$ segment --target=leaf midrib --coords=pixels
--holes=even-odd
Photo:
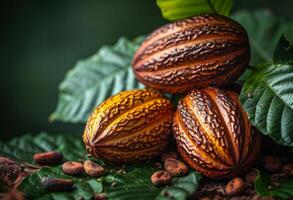
[[[267,81],[262,79],[262,76],[259,75],[254,78],[258,80],[261,82],[265,85],[265,87],[269,88],[285,105],[286,106],[293,112],[293,110],[290,105],[286,104],[288,103],[284,101],[281,97],[276,91],[276,90],[267,83]]]

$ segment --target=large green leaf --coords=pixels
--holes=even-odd
[[[20,190],[25,194],[28,199],[37,199],[42,198],[40,199],[57,200],[61,200],[74,199],[78,200],[81,199],[88,200],[92,199],[94,195],[103,192],[103,187],[101,179],[97,179],[84,176],[86,175],[80,176],[72,176],[64,174],[60,166],[58,167],[47,167],[43,168],[25,179],[18,188]],[[73,190],[64,192],[50,192],[45,189],[41,184],[41,179],[46,177],[47,178],[55,178],[72,179],[74,182]]]
[[[236,12],[231,16],[234,19],[244,26],[244,27],[248,33],[251,47],[251,59],[250,64],[253,65],[259,64],[261,63],[272,62],[273,54],[275,47],[278,42],[281,35],[285,33],[289,36],[293,36],[293,21],[287,21],[280,19],[275,16],[268,10],[264,9],[251,11],[244,10]]]
[[[217,13],[223,15],[229,15],[230,12],[233,5],[233,0],[157,0],[157,5],[160,7],[163,17],[171,21],[177,20],[204,13]]]
[[[282,35],[278,42],[278,43],[274,51],[274,54],[273,59],[275,63],[280,63],[293,64],[293,46],[292,42],[290,42],[286,39],[284,35]]]
[[[133,41],[130,41],[125,38],[121,38],[114,46],[104,46],[95,54],[89,58],[79,61],[67,74],[64,81],[59,85],[59,98],[57,108],[50,117],[50,120],[58,120],[66,122],[86,122],[89,115],[95,107],[107,98],[121,91],[137,88],[143,88],[143,85],[136,80],[131,68],[131,61],[134,53],[144,37],[140,37]]]
[[[28,199],[58,200],[73,199],[91,199],[95,194],[102,193],[107,193],[108,198],[113,200],[132,199],[156,199],[160,200],[173,199],[184,200],[191,196],[197,189],[201,175],[196,172],[192,171],[185,177],[174,178],[170,186],[166,187],[155,187],[150,180],[151,174],[158,170],[152,162],[137,164],[130,164],[123,166],[117,166],[95,159],[94,161],[104,166],[108,171],[106,175],[98,179],[92,178],[85,175],[77,176],[72,176],[64,174],[60,166],[44,167],[26,178],[18,188],[26,195]],[[63,153],[65,160],[85,160],[85,148],[79,135],[61,135],[41,133],[35,136],[29,135],[25,135],[19,138],[14,139],[7,143],[0,143],[0,155],[9,157],[20,162],[25,162],[34,163],[32,159],[34,153],[42,151],[48,151],[55,150]],[[58,178],[73,179],[74,183],[73,190],[65,192],[50,192],[41,186],[41,180],[43,177]],[[126,173],[121,173],[121,168],[123,168]]]
[[[281,145],[293,146],[293,86],[293,65],[283,64],[273,64],[271,65],[264,65],[256,67],[252,75],[245,83],[240,95],[240,100],[244,108],[248,114],[249,118],[253,125],[257,127],[263,134],[268,135]]]
[[[157,169],[147,166],[142,166],[139,168],[135,167],[128,173],[124,175],[118,174],[109,175],[104,179],[108,181],[118,184],[114,187],[108,187],[107,190],[108,198],[114,200],[135,200],[139,199],[148,200],[166,200],[171,199],[182,200],[186,199],[192,195],[196,190],[198,186],[201,176],[199,173],[192,171],[187,176],[183,177],[173,178],[171,185],[164,188],[156,187],[151,183],[150,178],[151,174]]]
[[[258,171],[258,175],[255,181],[255,188],[256,192],[262,196],[268,196],[275,197],[279,199],[288,199],[293,197],[293,180],[292,178],[281,183],[280,187],[274,187],[271,183],[270,179],[268,175],[262,172]]]
[[[86,154],[84,145],[81,139],[80,135],[52,134],[42,133],[37,135],[25,135],[18,138],[14,138],[14,139],[7,143],[0,142],[0,155],[5,156],[17,161],[30,163],[34,163],[33,159],[33,155],[38,152],[53,151],[57,151],[63,153],[65,160],[78,160],[82,158]]]

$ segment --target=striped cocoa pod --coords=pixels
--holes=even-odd
[[[164,149],[168,141],[168,136],[171,131],[172,111],[172,107],[171,102],[167,99],[163,98],[161,94],[152,90],[143,89],[145,90],[134,90],[121,92],[111,97],[98,106],[91,115],[88,120],[83,136],[83,140],[89,153],[98,158],[102,158],[114,162],[126,162],[139,161],[149,159],[158,154]]]
[[[168,24],[156,30],[145,40],[137,51],[132,62],[132,66],[137,79],[149,87],[165,92],[176,93],[182,93],[192,88],[203,88],[209,86],[225,86],[233,81],[243,72],[249,61],[250,55],[250,49],[247,34],[241,25],[229,18],[217,15],[211,15],[205,14]]]
[[[174,115],[173,128],[177,144],[178,150],[184,160],[194,169],[209,177],[214,178],[232,177],[241,173],[251,166],[259,151],[260,147],[260,136],[252,127],[245,112],[240,105],[237,94],[231,91],[225,91],[214,88],[207,88],[200,90],[193,90],[180,100],[176,111]]]

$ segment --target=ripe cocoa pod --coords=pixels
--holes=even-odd
[[[176,111],[174,115],[173,128],[179,153],[184,161],[196,170],[209,177],[214,178],[233,177],[245,171],[254,161],[260,149],[260,135],[254,130],[249,122],[247,115],[241,106],[236,93],[229,91],[225,91],[215,88],[206,88],[201,90],[193,90],[185,97],[180,100]]]
[[[192,88],[203,88],[209,86],[224,86],[230,83],[240,75],[248,64],[250,56],[250,49],[247,34],[241,25],[231,19],[224,17],[224,16],[204,14],[199,16],[193,17],[168,24],[156,30],[145,40],[137,51],[133,59],[132,65],[136,78],[149,87],[155,89],[165,92],[176,93],[181,93]]]
[[[172,106],[169,100],[165,99],[161,94],[152,90],[142,89],[144,90],[134,90],[121,92],[113,96],[98,106],[89,118],[83,136],[83,140],[89,153],[98,158],[102,158],[114,162],[122,162],[139,161],[149,159],[163,151],[168,141],[168,135],[171,130],[172,110]]]

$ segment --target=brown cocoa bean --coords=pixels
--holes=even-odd
[[[60,191],[64,191],[72,189],[73,184],[73,180],[69,179],[54,178],[50,178],[46,177],[41,179],[41,185],[49,191],[54,192]]]
[[[235,178],[233,179],[227,183],[226,187],[225,188],[226,194],[230,196],[241,195],[243,192],[245,188],[245,184],[243,180],[244,179],[239,178]]]
[[[154,185],[158,186],[162,186],[170,184],[171,180],[172,180],[172,176],[168,172],[163,170],[160,170],[156,172],[151,176],[151,181]]]
[[[270,179],[273,186],[278,187],[282,184],[281,183],[288,179],[288,178],[287,174],[283,173],[277,173],[272,175],[271,175]]]
[[[99,193],[101,194],[96,194],[94,200],[107,200],[107,194],[105,193]]]
[[[285,164],[282,169],[282,171],[288,175],[289,176],[293,176],[293,164]]]
[[[78,162],[66,162],[62,165],[62,169],[64,173],[72,175],[79,175],[83,173],[84,173],[84,167],[82,163]]]
[[[161,154],[161,159],[164,164],[166,160],[167,159],[169,158],[178,159],[179,155],[178,157],[178,153],[174,152],[165,152]]]
[[[86,160],[84,163],[84,169],[86,173],[90,176],[94,177],[98,177],[102,176],[105,172],[105,169],[101,166],[94,162],[90,160]]]
[[[63,155],[61,153],[53,151],[49,151],[49,152],[38,153],[34,154],[33,158],[37,164],[44,165],[52,165],[60,163],[63,159]]]
[[[188,169],[187,165],[180,161],[172,158],[168,158],[168,160],[167,158],[164,164],[165,170],[171,174],[173,176],[183,176],[187,174],[188,173]]]
[[[272,173],[278,172],[281,169],[282,165],[281,160],[278,158],[270,156],[265,156],[263,162],[264,160],[264,169],[269,172]]]
[[[246,172],[245,179],[246,182],[252,184],[250,183],[254,183],[256,178],[258,174],[256,171],[251,171],[247,173]]]

